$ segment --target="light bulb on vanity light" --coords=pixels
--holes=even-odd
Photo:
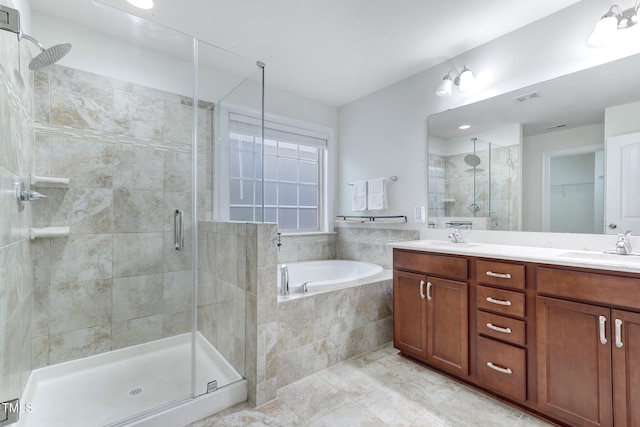
[[[442,97],[447,97],[452,95],[453,91],[453,85],[458,86],[459,90],[464,92],[473,90],[476,85],[476,80],[471,71],[464,65],[462,72],[458,74],[456,70],[449,71],[443,78],[436,91],[436,95]],[[452,79],[452,74],[456,77]]]
[[[476,85],[476,81],[474,76],[472,72],[465,66],[462,71],[459,77],[459,89],[464,92],[470,91],[474,89]]]
[[[603,46],[611,42],[616,38],[618,30],[623,30],[634,26],[638,21],[638,10],[640,6],[636,0],[636,5],[623,11],[616,3],[611,7],[608,12],[604,14],[596,24],[592,32],[587,41],[588,44],[595,47]]]

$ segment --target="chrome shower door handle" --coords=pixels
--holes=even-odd
[[[176,251],[182,251],[184,248],[184,224],[183,220],[184,214],[181,209],[176,209],[174,212],[174,247]]]

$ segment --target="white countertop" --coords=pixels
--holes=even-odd
[[[454,254],[540,263],[553,264],[585,268],[640,273],[640,256],[630,255],[626,256],[592,251],[524,246],[477,243],[470,242],[466,243],[456,243],[440,240],[416,240],[412,241],[395,242],[387,244],[394,248],[431,252]]]

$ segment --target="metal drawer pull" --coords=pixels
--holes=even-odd
[[[615,325],[616,343],[616,347],[618,348],[622,348],[623,346],[621,335],[621,329],[623,322],[623,321],[619,319],[615,319]]]
[[[512,374],[513,373],[511,369],[509,368],[502,368],[493,364],[492,362],[487,362],[487,366],[492,369],[502,373],[508,374]]]
[[[495,299],[491,297],[487,297],[486,300],[487,301],[491,303],[499,305],[510,306],[512,305],[511,301],[505,300],[507,301],[499,300]]]
[[[509,279],[512,277],[511,274],[507,273],[496,273],[491,271],[487,271],[486,274],[488,276],[499,278]]]
[[[427,282],[427,300],[430,301],[432,300],[431,294],[431,290],[432,284],[429,282]]]
[[[599,316],[599,326],[600,340],[601,344],[607,344],[606,334],[605,331],[606,317],[604,316]]]
[[[422,279],[420,282],[420,295],[421,299],[423,299],[425,298],[424,289],[425,282]]]
[[[499,332],[510,334],[512,333],[512,330],[509,328],[505,328],[493,325],[492,323],[488,323],[486,324],[487,328],[488,328],[493,330]]]

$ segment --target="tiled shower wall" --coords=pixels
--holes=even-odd
[[[34,367],[41,367],[190,331],[192,312],[191,208],[192,204],[192,102],[190,98],[56,65],[35,74],[35,174],[70,178],[69,188],[37,188],[49,199],[34,202],[33,226],[70,226],[70,237],[33,240],[34,314],[32,331]],[[210,168],[211,113],[208,105],[200,105],[199,179],[202,184],[201,215],[209,208]],[[173,213],[178,207],[185,212],[185,248],[183,252],[174,251]]]
[[[14,33],[0,30],[0,219],[0,304],[0,358],[2,368],[0,372],[0,402],[20,397],[22,393],[31,370],[31,349],[30,330],[32,314],[32,281],[30,272],[29,229],[31,210],[29,206],[19,213],[15,193],[15,183],[20,177],[28,183],[33,160],[34,133],[33,126],[33,74],[28,67],[31,56],[26,42],[19,43]],[[13,7],[12,1],[0,0],[0,5]]]
[[[474,229],[518,230],[519,224],[520,185],[519,180],[519,144],[506,147],[497,147],[492,149],[489,157],[489,150],[476,151],[481,162],[475,169],[464,162],[465,154],[446,156],[429,153],[429,219],[435,222],[436,228],[444,228],[444,222],[453,219],[472,220]],[[474,219],[469,207],[474,201],[474,185],[475,187],[475,200],[481,206]],[[489,210],[489,197],[491,197],[491,205]],[[489,174],[492,180],[489,184]]]

